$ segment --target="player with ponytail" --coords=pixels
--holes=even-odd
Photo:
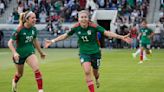
[[[24,13],[23,13],[20,15],[19,24],[17,28],[18,29],[14,31],[11,38],[8,42],[8,45],[13,54],[13,61],[16,67],[16,72],[13,78],[12,83],[12,92],[17,92],[17,84],[19,80],[23,75],[24,69],[24,63],[26,62],[32,69],[34,73],[38,88],[38,92],[43,92],[43,82],[41,73],[39,69],[39,65],[38,60],[35,54],[35,48],[36,48],[40,55],[43,60],[45,57],[45,53],[43,52],[42,51],[39,43],[37,37],[37,30],[34,26],[36,22],[36,15],[32,11],[28,11]],[[14,43],[16,42],[16,47],[14,47]]]

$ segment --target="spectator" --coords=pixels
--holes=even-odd
[[[46,23],[46,20],[47,16],[45,12],[46,11],[42,11],[39,15],[40,23]]]
[[[83,10],[84,8],[85,10],[86,0],[79,0],[80,9]]]
[[[18,9],[16,8],[14,8],[13,11],[12,15],[13,19],[13,23],[16,24],[18,23],[19,17]]]
[[[2,47],[2,42],[4,35],[2,31],[0,29],[0,47]]]
[[[105,0],[97,0],[97,2],[99,6],[99,8],[105,8]]]
[[[88,9],[89,9],[90,6],[91,10],[95,10],[98,9],[98,5],[93,1],[95,0],[87,0],[85,8]]]
[[[159,23],[157,23],[155,27],[153,39],[154,47],[158,48],[159,49],[160,48],[161,40],[161,30],[162,30]]]
[[[0,17],[4,12],[5,6],[3,2],[0,0]]]
[[[164,0],[160,0],[160,5],[161,3],[160,7],[160,10],[164,10]]]
[[[23,12],[24,8],[23,2],[19,1],[18,6],[17,10],[18,8],[18,12],[19,14]]]
[[[138,32],[136,26],[135,25],[131,28],[130,32],[130,36],[132,39],[131,47],[132,49],[136,49],[137,47],[137,38]]]

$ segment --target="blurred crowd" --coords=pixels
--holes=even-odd
[[[140,22],[141,19],[146,17],[147,13],[147,9],[149,5],[149,0],[17,0],[18,5],[17,7],[13,9],[13,14],[12,12],[13,19],[12,23],[18,23],[19,14],[27,10],[31,10],[36,13],[38,21],[37,19],[38,24],[39,23],[45,23],[49,21],[53,21],[62,18],[60,19],[64,22],[72,22],[77,21],[77,12],[80,10],[84,9],[88,9],[90,12],[92,14],[94,10],[101,9],[106,9],[117,10],[119,11],[118,20],[120,20],[122,22],[132,23],[136,22],[136,23]]]
[[[50,31],[51,29],[53,34],[54,32],[56,36],[56,30],[54,31],[55,28],[61,28],[60,25],[60,23],[67,22],[73,22],[77,21],[77,15],[78,11],[84,9],[88,9],[90,12],[92,16],[93,11],[99,9],[118,10],[118,15],[117,22],[121,23],[122,24],[127,24],[131,23],[135,24],[140,23],[141,20],[146,17],[149,4],[149,0],[17,0],[18,5],[17,7],[13,9],[13,13],[11,15],[9,19],[9,23],[11,23],[18,24],[19,14],[27,10],[30,10],[36,13],[37,21],[37,23],[47,23]]]
[[[163,25],[164,23],[164,0],[160,0],[160,10],[159,8],[160,12],[159,16],[160,16],[159,20]]]
[[[129,34],[132,39],[132,42],[129,46],[128,44],[124,42],[119,39],[112,39],[110,38],[106,40],[107,46],[105,47],[114,48],[123,48],[127,47],[133,49],[135,49],[139,47],[139,41],[140,41],[138,37],[139,32],[140,34],[140,29],[142,28],[141,24],[136,25],[138,24],[136,24],[128,26],[124,24],[120,26],[117,26],[116,29],[116,33],[121,35],[125,35]],[[159,22],[156,23],[152,25],[148,25],[149,28],[153,30],[154,34],[153,38],[151,38],[151,47],[154,48],[160,49],[160,48],[164,46],[163,41],[164,43],[164,25]]]
[[[3,13],[4,13],[6,8],[7,8],[9,3],[11,0],[0,0],[0,17],[1,17]]]
[[[47,24],[47,30],[55,36],[62,34],[69,30],[69,27],[62,27],[62,23],[65,22],[76,22],[77,20],[77,15],[79,10],[85,9],[89,10],[90,14],[92,15],[94,11],[95,10],[99,9],[114,10],[118,10],[118,13],[115,25],[116,26],[115,31],[118,34],[124,35],[130,33],[131,33],[131,37],[135,39],[132,45],[131,44],[131,48],[137,48],[138,44],[137,39],[136,40],[139,28],[140,30],[140,24],[143,19],[146,19],[148,12],[149,4],[150,0],[17,0],[18,7],[17,5],[17,7],[13,9],[13,13],[11,15],[9,24],[10,23],[18,24],[19,14],[27,10],[30,10],[36,13],[37,21],[37,23],[46,24]],[[160,16],[159,21],[154,29],[157,35],[161,33],[163,29],[162,29],[160,25],[160,29],[158,25],[164,24],[164,13],[163,15],[164,7],[164,0],[161,0],[160,12]],[[123,48],[121,47],[126,46],[122,41],[113,39],[109,39],[109,43],[110,43],[118,48]],[[158,42],[154,44],[159,46],[156,47],[160,47],[159,45],[161,41],[161,34],[160,36],[153,38],[154,42]],[[7,1],[5,0],[0,0],[3,1]]]

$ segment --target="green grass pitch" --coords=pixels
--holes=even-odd
[[[146,61],[142,64],[138,64],[139,58],[134,59],[131,55],[132,52],[136,52],[134,50],[126,49],[116,49],[112,50],[106,49],[102,49],[102,59],[100,69],[100,80],[101,84],[99,89],[95,88],[96,92],[164,92],[164,49],[157,50],[153,50],[153,55],[148,57],[152,60]],[[54,48],[56,49],[44,49],[44,50],[47,55],[46,59],[42,61],[39,57],[38,52],[37,55],[40,62],[40,69],[42,72],[43,77],[44,81],[44,88],[45,92],[88,92],[88,90],[85,82],[84,75],[83,71],[81,67],[78,55],[78,49],[58,49]],[[7,49],[0,49],[0,92],[11,92],[11,80],[15,71],[15,67],[11,59],[12,54],[11,54],[10,50],[6,48]],[[33,73],[31,68],[26,64],[25,65],[24,74],[18,84],[18,92],[37,92],[37,88]]]

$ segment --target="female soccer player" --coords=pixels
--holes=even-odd
[[[19,25],[17,29],[13,34],[11,38],[8,42],[8,45],[11,50],[13,54],[13,60],[15,64],[16,68],[16,72],[14,77],[12,81],[12,92],[16,92],[17,84],[20,78],[22,77],[24,69],[24,63],[26,62],[32,69],[35,75],[36,83],[37,81],[38,90],[39,92],[43,92],[42,76],[40,71],[39,68],[38,62],[37,58],[35,54],[35,48],[37,49],[42,59],[46,58],[45,57],[45,53],[41,50],[39,43],[37,39],[37,30],[34,26],[36,22],[36,14],[31,11],[27,11],[29,12],[22,13],[20,17]],[[14,42],[16,42],[17,47],[14,47]]]
[[[140,53],[140,59],[139,64],[143,63],[144,60],[147,60],[146,54],[150,54],[153,52],[150,50],[151,42],[151,38],[152,38],[154,34],[153,30],[147,27],[147,21],[143,20],[141,24],[142,26],[141,30],[140,28],[140,32],[138,38],[139,40],[140,38],[140,47],[136,52],[132,54],[134,58],[135,57],[136,57],[137,54]]]
[[[97,32],[101,32],[99,33],[103,34],[108,37],[112,37],[116,38],[121,39],[127,42],[129,42],[132,40],[129,37],[125,36],[118,35],[110,31],[106,31],[103,27],[97,25],[91,22],[89,22],[89,13],[85,10],[83,10],[78,13],[78,23],[75,24],[68,33],[66,33],[51,40],[47,40],[45,41],[45,45],[44,47],[46,48],[51,45],[51,44],[56,42],[59,41],[63,40],[74,34],[76,34],[78,37],[78,42],[80,50],[79,53],[80,59],[85,75],[86,82],[88,86],[89,92],[95,92],[94,89],[94,83],[92,79],[92,73],[93,72],[96,82],[97,87],[99,87],[99,80],[98,82],[99,76],[99,71],[98,73],[100,63],[101,55],[100,48],[99,44],[97,40]],[[91,70],[91,65],[93,69],[93,71],[91,73]]]

